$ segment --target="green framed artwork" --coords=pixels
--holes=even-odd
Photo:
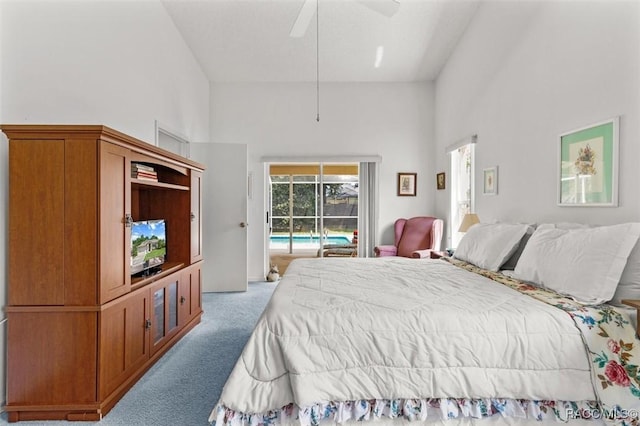
[[[618,205],[617,175],[618,169],[618,134],[619,116],[611,119],[585,127],[567,132],[560,135],[559,193],[558,202],[559,206],[607,206],[614,207]]]
[[[483,195],[497,195],[498,191],[498,166],[483,169]]]

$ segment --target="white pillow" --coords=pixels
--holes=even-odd
[[[639,239],[629,256],[615,293],[610,303],[622,306],[621,300],[625,299],[636,300],[640,299],[640,239]],[[565,223],[547,224],[542,224],[538,227],[544,229],[551,228],[570,229],[585,228],[589,227],[588,225],[576,223],[564,222]]]
[[[621,305],[621,300],[625,299],[636,300],[640,299],[640,238],[628,257],[626,265],[615,293],[611,301],[614,304]]]
[[[629,223],[618,225],[576,229],[560,229],[543,226],[538,227],[528,242],[515,268],[514,278],[535,283],[569,296],[582,303],[589,304],[597,304],[606,302],[612,299],[630,253],[640,237],[640,223]]]
[[[563,222],[559,223],[545,223],[538,225],[537,229],[562,229],[566,230],[575,229],[580,229],[589,228],[590,226],[585,224],[569,222]]]
[[[481,223],[471,226],[460,242],[454,253],[454,258],[460,259],[473,264],[481,268],[493,271],[498,271],[501,266],[507,261],[517,248],[520,241],[527,231],[529,225],[521,224],[509,224],[505,223],[489,224]]]

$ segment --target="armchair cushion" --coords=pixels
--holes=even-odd
[[[397,254],[397,250],[396,246],[392,245],[381,245],[374,248],[374,252],[377,257],[388,256],[396,256]]]
[[[410,257],[415,258],[430,258],[432,250],[433,249],[427,249],[423,250],[416,250],[412,252]]]

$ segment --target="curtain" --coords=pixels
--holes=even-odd
[[[358,253],[359,257],[374,257],[374,248],[377,242],[378,207],[378,183],[377,162],[361,162],[359,169],[359,191],[358,220],[359,233],[358,238]]]

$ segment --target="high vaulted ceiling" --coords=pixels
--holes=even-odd
[[[431,80],[435,79],[469,23],[478,6],[478,0],[319,0],[318,11],[319,26],[316,25],[315,0],[311,0],[313,16],[303,36],[299,38],[290,37],[290,32],[305,0],[162,0],[166,9],[211,81],[216,82],[315,82],[318,71],[321,82],[406,82]],[[383,55],[378,69],[374,65],[379,46],[383,46]],[[319,33],[319,62],[316,56],[316,37]]]

